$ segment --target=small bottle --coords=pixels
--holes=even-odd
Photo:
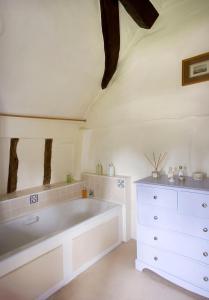
[[[89,198],[94,198],[94,192],[91,188],[89,191]]]
[[[99,175],[100,170],[99,172],[100,166],[100,165],[101,164],[97,163],[96,168],[96,175]]]
[[[103,167],[100,161],[99,164],[99,171],[98,175],[103,175]]]
[[[115,168],[112,162],[111,162],[108,167],[108,176],[115,176]]]
[[[168,179],[169,182],[174,182],[174,171],[172,167],[169,167],[168,174],[167,173]]]
[[[183,167],[181,166],[179,166],[178,177],[179,180],[182,181],[186,178],[184,176]]]
[[[96,174],[99,175],[103,175],[103,168],[101,162],[99,161],[96,166]]]
[[[73,183],[73,177],[71,173],[70,173],[66,175],[66,182],[69,183]]]
[[[88,198],[88,194],[87,189],[84,185],[81,192],[82,196],[82,198]]]

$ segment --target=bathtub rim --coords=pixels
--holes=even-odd
[[[76,180],[76,181],[72,183],[60,182],[45,185],[37,186],[20,190],[11,193],[1,194],[0,195],[0,203],[6,203],[11,202],[18,200],[22,198],[28,197],[33,194],[41,194],[50,192],[55,190],[59,190],[66,189],[70,187],[72,187],[76,185],[80,185],[84,184],[84,181],[82,180]]]
[[[76,198],[70,198],[66,200],[61,201],[58,203],[52,203],[47,206],[43,207],[36,207],[34,210],[27,213],[24,213],[20,215],[10,219],[4,221],[0,221],[0,226],[6,224],[13,222],[18,219],[26,217],[32,216],[39,213],[41,211],[49,209],[55,207],[67,204],[67,203],[78,200],[84,200],[84,201],[89,199],[90,200],[95,200],[99,202],[103,202],[112,204],[113,208],[116,205],[121,205],[121,203],[115,202],[110,201],[101,199],[95,197],[91,198],[92,197],[84,198],[78,197],[80,198],[74,197]],[[1,258],[1,254],[0,256]]]

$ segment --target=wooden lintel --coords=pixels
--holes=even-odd
[[[39,119],[62,121],[66,121],[79,122],[86,122],[86,119],[72,118],[58,117],[44,116],[30,115],[26,115],[6,113],[0,113],[0,118],[1,116],[4,117],[9,117],[22,118]]]

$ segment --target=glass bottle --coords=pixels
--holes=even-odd
[[[179,166],[178,177],[179,180],[182,181],[186,178],[184,176],[183,167],[181,166]]]
[[[174,182],[174,171],[172,167],[169,167],[168,174],[167,173],[168,179],[169,182]]]

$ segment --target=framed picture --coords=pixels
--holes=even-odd
[[[182,86],[187,85],[209,80],[209,52],[203,54],[183,60],[182,63]]]

